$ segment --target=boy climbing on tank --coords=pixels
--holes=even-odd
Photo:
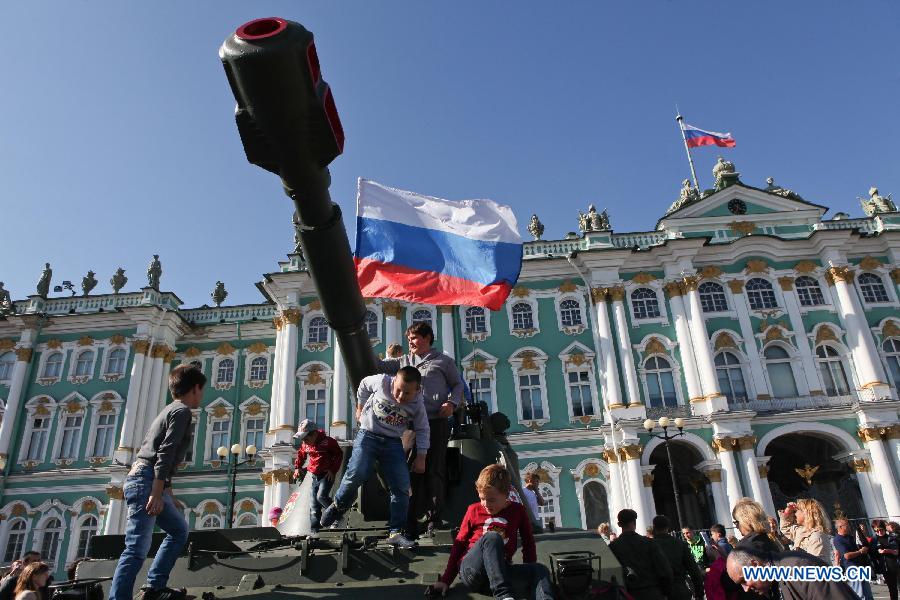
[[[422,390],[422,377],[418,369],[407,366],[399,369],[396,375],[375,375],[364,378],[360,384],[357,395],[356,417],[360,427],[353,444],[353,450],[340,486],[332,504],[322,514],[320,527],[328,527],[337,521],[352,506],[358,490],[372,475],[377,460],[388,484],[390,495],[389,544],[403,548],[412,548],[415,544],[401,532],[406,522],[409,505],[410,475],[400,437],[411,422],[415,428],[417,454],[411,470],[416,473],[424,473],[426,456],[429,445],[429,428]]]
[[[506,467],[493,463],[482,470],[475,484],[480,501],[469,506],[452,547],[446,568],[439,581],[427,588],[426,594],[445,596],[458,573],[466,585],[473,591],[490,592],[496,600],[515,600],[511,584],[513,580],[529,581],[529,589],[535,589],[535,600],[552,600],[554,596],[549,570],[536,561],[536,546],[527,509],[521,503],[509,501],[511,479]],[[512,564],[512,558],[517,549],[519,535],[522,540],[522,564]]]
[[[295,479],[302,480],[306,474],[312,477],[312,489],[310,505],[310,521],[311,533],[318,533],[322,510],[331,505],[332,501],[329,495],[336,475],[342,463],[343,453],[336,440],[328,435],[313,422],[304,418],[293,437],[301,442],[294,463],[295,467],[294,474]]]

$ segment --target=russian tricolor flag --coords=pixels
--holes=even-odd
[[[730,133],[722,133],[703,130],[688,124],[682,122],[682,128],[687,146],[691,148],[709,145],[714,145],[722,147],[733,147],[737,144]]]
[[[515,217],[510,207],[487,200],[449,201],[392,188],[359,178],[357,204],[356,264],[358,279],[363,296],[387,298],[438,305],[460,305],[481,306],[496,310],[501,308],[518,278],[522,259],[522,242]]]

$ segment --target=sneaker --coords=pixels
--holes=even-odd
[[[144,588],[142,595],[142,600],[183,600],[187,594],[185,588],[164,588],[156,590],[147,588]]]
[[[339,521],[342,515],[336,504],[331,504],[323,513],[320,520],[320,528],[326,528],[330,527],[334,529],[333,524],[338,521]]]
[[[406,549],[412,548],[416,546],[416,543],[404,536],[402,532],[397,531],[390,534],[386,541],[389,544],[399,548]]]

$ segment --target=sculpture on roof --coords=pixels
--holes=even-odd
[[[720,190],[727,186],[726,180],[731,178],[727,175],[736,175],[735,165],[731,161],[727,161],[723,158],[719,157],[716,164],[713,168],[712,173],[715,180],[715,189]]]
[[[162,272],[161,264],[159,260],[159,255],[154,254],[153,259],[148,267],[147,273],[148,281],[148,287],[159,290],[160,281]]]
[[[228,295],[228,293],[225,289],[224,283],[217,280],[214,291],[211,293],[211,297],[217,308],[224,302]]]
[[[536,214],[533,214],[529,223],[528,228],[529,233],[533,236],[535,240],[540,240],[544,232],[545,228],[544,226],[538,218]]]
[[[693,186],[690,179],[684,179],[682,183],[682,187],[679,194],[679,199],[672,204],[666,212],[667,215],[678,210],[684,206],[701,199],[701,197],[698,189]]]
[[[896,212],[897,208],[892,199],[892,195],[885,196],[881,196],[876,187],[871,187],[869,191],[870,198],[868,200],[860,198],[861,205],[864,211],[867,216],[872,216],[876,214],[891,212]]]
[[[124,287],[128,280],[127,276],[125,276],[125,271],[123,268],[119,267],[116,272],[112,277],[110,281],[114,294],[118,294],[120,290]]]
[[[596,210],[595,206],[592,204],[588,206],[588,211],[586,214],[579,211],[579,228],[584,233],[596,231],[605,231],[611,229],[608,213],[606,209],[599,213]]]
[[[49,263],[46,263],[37,286],[37,295],[45,299],[47,298],[50,288],[50,284],[52,277],[52,270]]]
[[[95,272],[89,270],[86,276],[82,280],[81,286],[83,291],[83,295],[86,296],[95,288],[98,283],[95,277]]]
[[[0,281],[0,315],[11,314],[14,312],[14,307],[11,298],[10,292],[4,288],[4,283]]]
[[[766,181],[768,186],[765,189],[767,192],[791,199],[800,200],[804,200],[800,195],[793,191],[775,184],[775,181],[773,177],[768,177]]]

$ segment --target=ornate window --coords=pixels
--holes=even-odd
[[[698,289],[701,306],[703,312],[722,312],[728,310],[727,300],[724,288],[720,284],[713,282],[703,282]]]
[[[378,339],[378,329],[379,321],[378,316],[373,310],[367,310],[364,318],[367,334],[370,339]]]
[[[46,452],[48,439],[51,423],[51,419],[49,414],[43,415],[36,412],[28,416],[30,419],[30,430],[26,436],[27,444],[24,450],[24,460],[31,461],[43,462]]]
[[[106,375],[123,375],[125,371],[126,361],[126,351],[120,347],[110,352],[107,360],[106,371]]]
[[[317,386],[313,387],[307,387],[304,402],[304,412],[305,418],[310,420],[315,423],[320,425],[324,423],[327,401],[327,389],[323,386]]]
[[[75,377],[90,377],[94,360],[94,352],[91,350],[84,350],[78,354],[75,367]]]
[[[512,310],[513,330],[530,330],[534,329],[533,313],[531,307],[528,303],[520,302],[513,305]]]
[[[485,311],[483,307],[471,307],[465,310],[465,330],[467,334],[471,334],[486,333],[487,331]]]
[[[317,316],[311,319],[309,322],[307,334],[307,344],[328,344],[328,326],[324,317]]]
[[[469,379],[468,383],[472,397],[474,402],[485,402],[489,409],[494,406],[492,392],[491,377],[476,376]]]
[[[116,414],[102,414],[98,416],[95,438],[91,456],[98,457],[110,455],[114,438],[115,430]]]
[[[265,422],[265,418],[255,418],[253,419],[249,419],[245,422],[244,441],[243,447],[245,448],[252,445],[258,448],[264,448]]]
[[[222,519],[217,515],[208,515],[202,518],[200,529],[222,529]]]
[[[412,323],[425,323],[432,327],[433,332],[436,328],[433,319],[432,311],[428,309],[424,308],[419,308],[414,311],[412,317]]]
[[[568,383],[572,413],[573,417],[590,416],[594,416],[594,410],[591,389],[590,374],[588,370],[568,371]]]
[[[252,360],[250,368],[250,381],[266,381],[268,377],[268,357],[257,357]]]
[[[780,346],[772,345],[765,349],[763,355],[765,359],[767,371],[772,389],[772,395],[776,398],[789,398],[798,396],[797,387],[793,372],[790,356],[786,350]]]
[[[866,303],[874,303],[889,302],[889,298],[882,279],[878,275],[871,273],[864,273],[859,276],[858,280],[859,288]]]
[[[660,311],[659,304],[656,292],[649,288],[638,288],[630,294],[634,319],[647,319],[660,317]]]
[[[57,458],[74,460],[78,458],[83,424],[83,415],[75,415],[65,414],[61,420],[62,432],[62,437],[58,451]]]
[[[238,528],[254,527],[258,525],[258,520],[256,515],[252,513],[244,513],[239,519],[237,525]]]
[[[264,439],[267,421],[268,405],[255,395],[240,405],[241,415],[241,430],[242,452],[244,452],[247,446],[253,445],[260,449],[264,448]]]
[[[575,327],[583,324],[580,304],[577,300],[571,299],[565,299],[560,304],[560,318],[563,327]]]
[[[509,359],[514,371],[519,418],[520,423],[526,424],[533,421],[546,422],[550,418],[544,378],[545,366],[547,358],[545,354],[535,349],[522,349],[516,353]]]
[[[206,461],[215,461],[220,460],[216,450],[220,447],[230,448],[232,441],[231,430],[233,407],[222,398],[218,398],[204,409],[207,415],[206,432]]]
[[[817,281],[811,277],[807,276],[802,276],[795,279],[795,286],[801,306],[817,306],[824,305],[825,301],[823,293]]]
[[[223,447],[230,448],[230,442],[229,421],[222,419],[215,419],[210,422],[211,429],[209,455],[216,456],[216,452],[218,448]]]
[[[98,529],[98,520],[92,515],[84,519],[81,523],[79,529],[78,542],[76,558],[86,557],[90,541],[97,533]]]
[[[726,351],[716,355],[714,359],[719,387],[729,400],[743,401],[747,399],[746,387],[740,362],[736,355],[730,352]]]
[[[0,381],[7,381],[11,379],[12,373],[16,360],[16,355],[12,352],[6,352],[0,356]]]
[[[52,517],[44,523],[40,545],[41,557],[43,561],[51,565],[56,566],[63,529],[60,519]]]
[[[11,521],[8,526],[8,532],[4,557],[4,564],[11,564],[14,560],[18,560],[22,555],[27,531],[27,527],[25,521],[19,517]]]
[[[746,283],[746,291],[749,304],[752,310],[770,309],[778,307],[777,300],[771,283],[764,279],[760,278],[753,278]]]
[[[62,352],[54,352],[49,355],[44,364],[44,368],[42,374],[42,378],[50,379],[51,378],[59,378],[61,375],[63,360],[63,356]]]
[[[481,352],[474,352],[463,358],[461,364],[464,368],[463,377],[467,384],[473,402],[485,402],[491,414],[498,410],[495,385],[495,378],[497,359],[489,354]]]
[[[644,373],[646,378],[648,407],[675,407],[678,403],[672,366],[666,358],[659,356],[651,356],[644,362]]]
[[[894,338],[889,338],[883,342],[882,347],[892,380],[893,380],[895,387],[900,387],[900,341]]]
[[[841,357],[837,350],[830,345],[822,344],[816,347],[816,355],[820,373],[824,387],[825,394],[828,396],[846,396],[850,394],[850,391],[846,374]]]
[[[225,384],[231,384],[234,379],[235,364],[233,359],[229,358],[226,358],[219,361],[217,371],[216,384],[220,385]]]
[[[519,375],[519,396],[522,415],[522,419],[526,421],[541,419],[545,418],[543,410],[542,393],[542,387],[539,374],[531,374],[527,375]]]

